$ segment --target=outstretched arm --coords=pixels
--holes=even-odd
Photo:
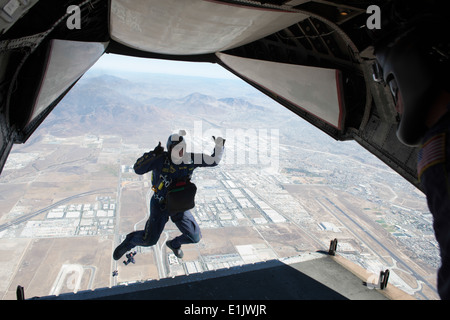
[[[191,158],[194,163],[195,167],[212,167],[217,166],[220,162],[221,161],[224,150],[224,145],[226,140],[221,137],[215,138],[213,135],[213,138],[215,143],[215,147],[213,152],[212,155],[208,155],[200,153],[191,154]]]

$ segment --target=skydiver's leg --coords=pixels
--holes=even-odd
[[[433,216],[433,225],[437,242],[439,243],[441,259],[441,265],[438,272],[438,280],[437,287],[441,299],[450,299],[450,175],[450,115],[447,115],[426,135],[423,146],[419,152],[418,170],[419,176],[427,198],[428,207]]]
[[[134,248],[135,245],[131,243],[131,239],[133,239],[139,231],[135,231],[127,235],[123,242],[119,244],[116,248],[113,253],[113,256],[114,260],[119,260],[125,253],[133,248]]]
[[[120,259],[126,252],[132,249],[136,246],[151,246],[157,243],[166,223],[168,220],[168,216],[166,211],[161,210],[159,203],[152,197],[150,204],[150,216],[146,223],[144,230],[135,231],[128,234],[125,239],[115,250],[112,257],[116,260]]]
[[[139,241],[139,245],[136,241],[136,245],[145,246],[150,246],[155,245],[158,241],[163,230],[169,218],[167,211],[161,209],[160,205],[156,199],[152,198],[150,205],[150,216],[146,223],[143,233],[141,238],[134,240]]]
[[[171,217],[171,219],[182,233],[183,234],[175,238],[171,242],[171,246],[176,249],[180,248],[184,244],[196,243],[200,241],[201,237],[201,233],[200,228],[197,223],[190,211],[186,211],[177,214]]]

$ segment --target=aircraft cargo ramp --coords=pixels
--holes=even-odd
[[[315,252],[278,260],[273,260],[247,265],[177,277],[142,282],[74,293],[67,293],[56,296],[35,297],[30,299],[61,300],[93,300],[97,299],[110,300],[231,300],[366,300],[415,299],[401,290],[389,284],[382,290],[373,287],[379,284],[370,285],[378,281],[379,276],[370,273],[341,256],[319,252]]]

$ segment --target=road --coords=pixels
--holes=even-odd
[[[169,235],[164,232],[165,238],[163,241],[161,237],[157,244],[153,246],[155,261],[160,279],[167,277],[166,258],[165,260],[164,253],[165,251],[163,247],[168,239]],[[120,216],[120,202],[122,190],[121,179],[121,171],[119,174],[117,205],[116,222],[114,248],[119,245],[121,240],[120,235],[116,232],[119,230]],[[145,200],[147,205],[147,211],[142,219],[138,221],[134,224],[134,231],[135,231],[141,228],[140,225],[144,228],[146,222],[149,217],[150,209],[150,202],[153,192],[151,188],[149,188],[146,194]],[[115,270],[117,270],[117,261],[113,260],[111,273]],[[117,285],[117,278],[113,277],[111,285]]]
[[[390,249],[371,233],[369,232],[350,215],[345,212],[337,205],[331,200],[327,197],[323,197],[324,201],[325,200],[349,220],[353,224],[357,226],[367,237],[373,241],[387,252],[391,258],[393,258],[396,262],[396,264],[401,264],[401,267],[407,270],[411,274],[418,280],[433,288],[433,285],[431,284],[424,278],[419,274],[414,271],[414,269],[410,268],[407,262],[402,258]],[[328,208],[326,204],[322,203],[321,199],[315,198],[327,211],[338,219],[342,223],[343,223],[348,230],[352,230],[357,229],[352,226],[346,225],[344,221],[337,216],[333,211]],[[368,248],[372,247],[358,235],[355,234],[355,237],[360,241],[366,244]],[[387,265],[387,262],[381,255],[377,254]],[[422,290],[420,284],[418,290]],[[393,267],[392,265],[388,267]]]
[[[161,236],[157,243],[153,246],[154,254],[158,271],[159,278],[162,279],[167,277],[166,267],[165,262],[166,264],[166,260],[163,254],[164,250],[163,251],[163,247],[168,238],[168,234],[165,232],[162,233],[165,235],[165,239],[162,241]],[[150,208],[150,202],[152,195],[153,197],[153,192],[151,188],[150,187],[146,194],[147,212],[147,213],[144,218],[135,224],[135,231],[138,224],[148,219],[149,218]]]
[[[0,225],[0,232],[5,230],[11,227],[11,226],[20,224],[36,216],[52,209],[70,201],[77,198],[83,197],[88,195],[104,193],[108,191],[113,192],[110,188],[104,188],[102,189],[98,189],[82,193],[77,194],[58,201],[53,204],[49,206],[34,212],[23,215],[11,221],[4,224]]]
[[[163,247],[168,239],[168,237],[169,237],[167,232],[163,232],[164,236],[165,234],[165,239],[160,238],[156,245],[152,246],[155,254],[156,263],[158,270],[158,272],[160,279],[166,278],[167,276],[166,267],[165,262],[166,264],[166,260],[163,253],[164,251]]]

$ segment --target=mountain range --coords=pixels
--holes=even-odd
[[[283,128],[283,134],[289,134],[299,130],[316,130],[286,109],[267,98],[267,103],[259,97],[253,100],[262,101],[262,104],[256,103],[243,92],[243,96],[235,96],[223,97],[225,94],[219,85],[216,93],[207,94],[200,92],[194,92],[184,95],[168,91],[178,89],[166,83],[153,83],[134,81],[111,75],[99,75],[95,76],[83,77],[64,98],[48,117],[41,126],[40,131],[56,133],[60,136],[73,136],[82,133],[121,135],[123,139],[133,141],[139,140],[142,136],[168,134],[182,127],[188,129],[193,127],[195,121],[204,120],[203,130],[211,128],[228,129],[242,129],[255,128],[276,129]]]
[[[224,135],[228,129],[255,129],[278,130],[280,144],[337,154],[361,156],[362,148],[353,142],[339,143],[298,116],[240,80],[214,79],[195,77],[180,77],[173,75],[122,75],[100,74],[87,72],[50,114],[25,145],[40,141],[46,133],[59,137],[72,137],[87,134],[120,136],[123,142],[137,144],[141,147],[147,148],[180,129],[193,130],[197,121],[202,121],[202,130],[219,129]],[[374,160],[373,156],[365,153],[364,158]]]

